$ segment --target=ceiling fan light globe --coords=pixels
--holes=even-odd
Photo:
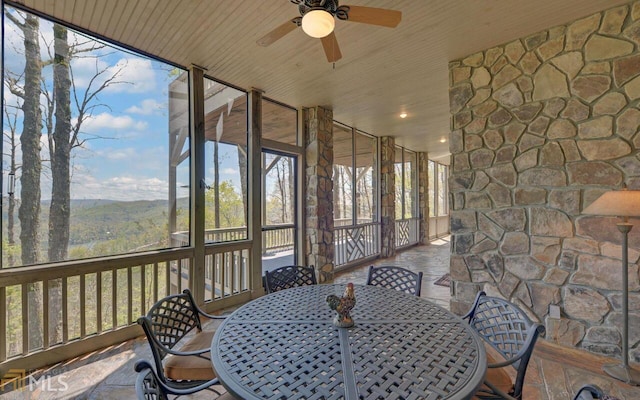
[[[335,25],[334,17],[329,12],[322,10],[310,10],[303,16],[301,24],[303,31],[308,35],[315,38],[323,38],[333,32]]]

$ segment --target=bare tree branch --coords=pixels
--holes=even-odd
[[[5,70],[5,83],[10,92],[16,96],[24,99],[24,88],[17,83],[22,80],[23,74],[17,75],[11,71]]]
[[[53,46],[52,47],[53,42],[47,42],[46,38],[42,32],[40,32],[40,35],[41,39],[45,45],[46,50],[49,57],[45,61],[44,59],[40,62],[42,62],[42,66],[43,68],[47,66],[52,65],[54,61],[54,57],[55,57],[51,50]]]
[[[93,111],[98,107],[109,107],[104,104],[90,104],[98,95],[101,92],[110,86],[122,83],[129,83],[124,81],[118,81],[117,78],[122,72],[125,66],[121,67],[117,70],[108,78],[103,81],[96,89],[92,91],[92,87],[99,77],[106,73],[110,68],[106,67],[100,70],[96,61],[96,73],[89,82],[85,91],[81,95],[81,99],[78,95],[78,90],[77,90],[73,73],[73,68],[69,68],[73,90],[74,99],[78,112],[77,121],[72,130],[72,137],[70,141],[72,147],[81,146],[85,141],[80,142],[78,138],[83,122],[93,115]]]
[[[86,44],[86,42],[82,44],[77,44],[77,43],[70,46],[70,53],[71,57],[76,58],[83,58],[78,55],[84,53],[88,53],[93,52],[99,50],[106,47],[105,45],[99,45],[96,43],[93,45],[89,47],[82,47],[83,44]],[[93,54],[92,57],[96,57]]]
[[[21,29],[24,29],[25,25],[25,23],[18,20],[12,13],[7,12],[4,14],[6,18],[7,18]],[[17,13],[22,16],[23,15],[18,12]]]

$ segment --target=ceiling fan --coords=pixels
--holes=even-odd
[[[267,47],[298,27],[301,27],[310,36],[321,39],[324,51],[329,62],[334,62],[340,60],[342,56],[334,31],[335,18],[342,20],[395,28],[401,20],[402,15],[400,11],[387,9],[345,5],[339,7],[339,0],[289,0],[297,5],[301,16],[287,21],[258,40],[256,44]]]

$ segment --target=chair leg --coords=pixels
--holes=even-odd
[[[473,398],[484,400],[493,400],[497,399],[512,400],[521,400],[521,398],[516,398],[498,388],[490,382],[485,380],[484,385],[488,387],[492,392],[483,391],[482,389],[478,390]]]

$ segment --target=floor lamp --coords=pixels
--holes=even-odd
[[[640,372],[629,365],[628,316],[628,234],[634,226],[628,222],[628,217],[640,217],[640,191],[623,189],[623,190],[606,192],[586,208],[583,212],[585,214],[622,217],[622,222],[617,224],[619,231],[623,234],[622,249],[622,280],[623,288],[622,309],[623,319],[622,342],[622,364],[610,364],[603,366],[603,370],[612,377],[632,385],[640,385]]]

